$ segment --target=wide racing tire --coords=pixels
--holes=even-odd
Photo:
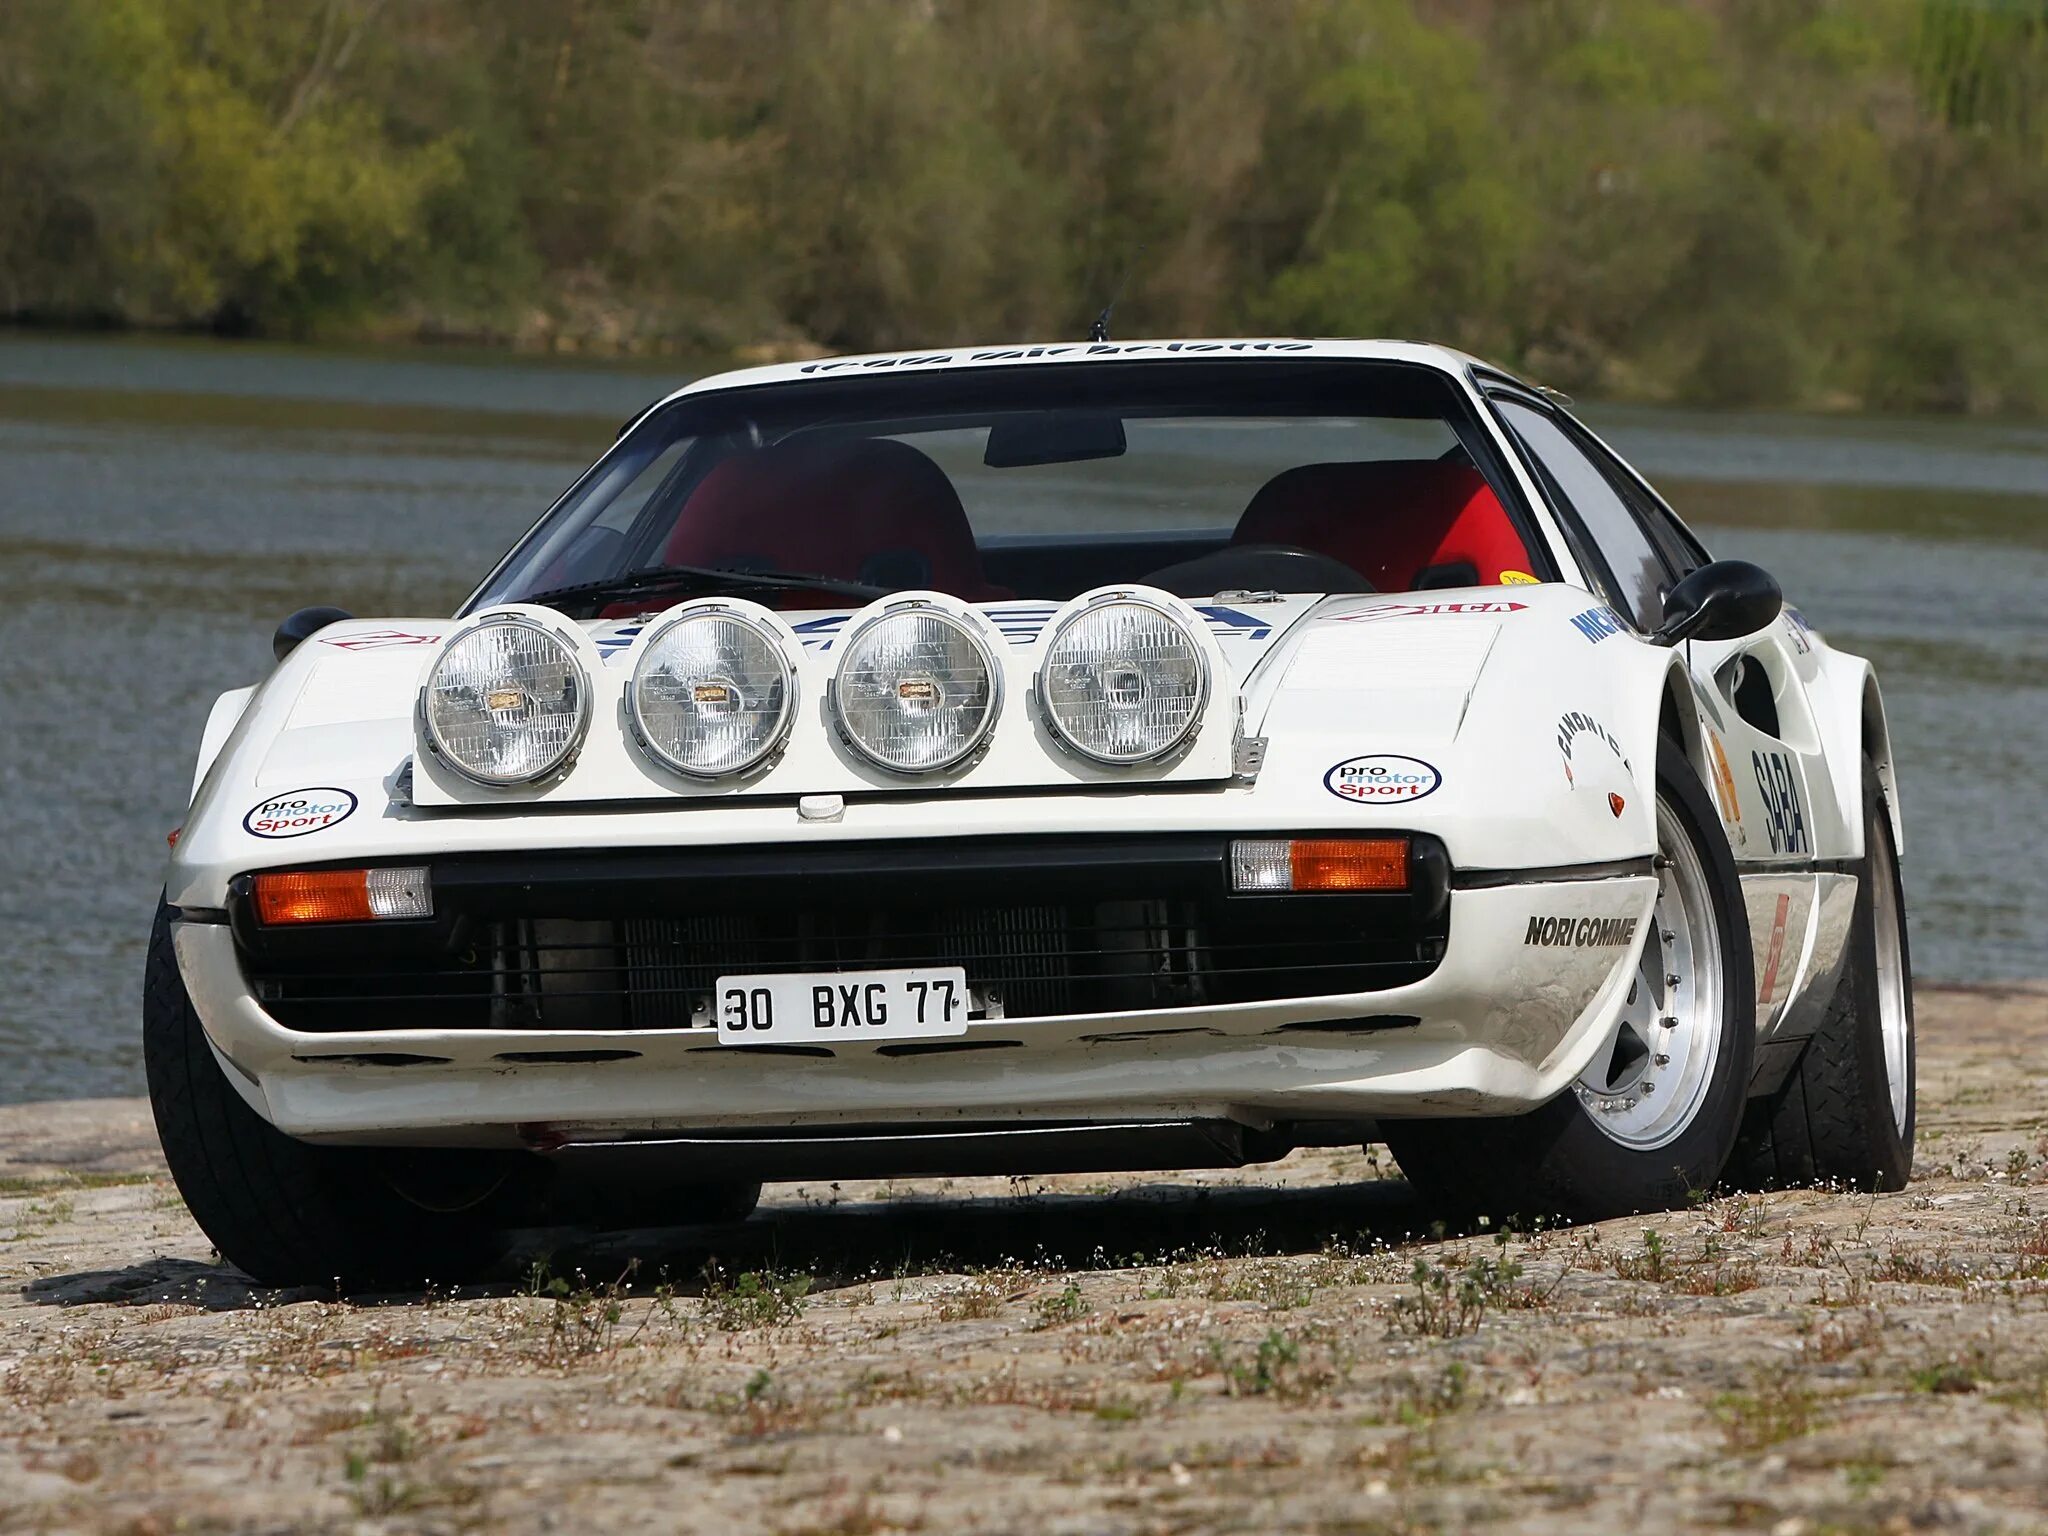
[[[1656,761],[1659,895],[1617,1031],[1578,1081],[1543,1107],[1520,1116],[1383,1122],[1381,1128],[1404,1174],[1429,1202],[1449,1212],[1531,1222],[1553,1218],[1592,1220],[1676,1207],[1717,1185],[1738,1133],[1755,1045],[1752,954],[1740,885],[1724,832],[1708,795],[1678,747],[1664,740]]]
[[[1866,846],[1841,975],[1822,1021],[1781,1084],[1772,1093],[1751,1103],[1730,1169],[1730,1180],[1752,1189],[1837,1181],[1868,1192],[1903,1189],[1912,1170],[1917,1078],[1914,1017],[1903,893],[1892,824],[1877,789],[1876,766],[1866,756],[1863,769]]]
[[[407,1288],[475,1279],[503,1253],[502,1219],[535,1161],[529,1154],[318,1146],[285,1136],[257,1114],[227,1080],[207,1041],[176,963],[169,906],[160,904],[147,951],[142,1012],[146,1078],[160,1140],[176,1187],[201,1229],[225,1259],[261,1284],[334,1286],[342,1290]]]

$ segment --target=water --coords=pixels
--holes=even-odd
[[[0,337],[0,670],[0,1102],[140,1091],[135,1000],[167,831],[180,820],[203,716],[214,694],[262,676],[276,620],[295,607],[326,601],[360,613],[445,613],[627,418],[680,375],[467,357],[308,352],[287,347]],[[1959,980],[2048,974],[2048,426],[1813,419],[1611,409],[1588,412],[1596,427],[1659,483],[1718,552],[1764,563],[1829,638],[1878,662],[1904,779],[1916,971]]]

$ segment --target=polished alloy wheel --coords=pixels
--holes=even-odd
[[[1611,1139],[1634,1150],[1654,1150],[1678,1138],[1693,1121],[1712,1079],[1722,1037],[1722,958],[1706,866],[1673,809],[1661,797],[1657,806],[1658,890],[1650,925],[1614,1036],[1574,1086],[1592,1122]]]
[[[1872,883],[1870,891],[1882,1057],[1894,1127],[1903,1135],[1907,1124],[1909,1080],[1907,1058],[1911,1032],[1907,992],[1909,981],[1904,962],[1897,874],[1889,839],[1872,827],[1864,877]]]

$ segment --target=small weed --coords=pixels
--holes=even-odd
[[[1032,1283],[1020,1269],[1013,1266],[983,1271],[970,1276],[964,1286],[948,1294],[938,1303],[937,1316],[944,1322],[985,1319],[996,1315],[1003,1306],[1022,1297],[1032,1289]]]
[[[1728,1448],[1738,1452],[1758,1451],[1808,1434],[1819,1423],[1820,1401],[1811,1390],[1784,1373],[1773,1373],[1762,1378],[1752,1391],[1724,1393],[1714,1399],[1709,1409],[1721,1426]]]
[[[1394,1317],[1396,1327],[1422,1336],[1452,1338],[1475,1332],[1489,1308],[1525,1309],[1544,1306],[1562,1279],[1539,1291],[1523,1283],[1524,1271],[1520,1261],[1504,1255],[1496,1258],[1479,1256],[1468,1259],[1460,1272],[1417,1258],[1410,1275],[1415,1294],[1397,1300]]]
[[[1875,1346],[1881,1339],[1883,1328],[1882,1316],[1872,1311],[1851,1316],[1827,1317],[1811,1330],[1808,1346],[1813,1358],[1824,1363],[1834,1363],[1862,1350]]]
[[[1662,1283],[1668,1276],[1668,1264],[1665,1245],[1661,1234],[1653,1229],[1644,1229],[1643,1234],[1643,1245],[1640,1253],[1624,1255],[1614,1259],[1614,1272],[1622,1279]]]
[[[1767,1225],[1767,1205],[1763,1195],[1751,1196],[1737,1196],[1718,1202],[1716,1213],[1719,1231],[1725,1234],[1759,1237],[1765,1232]]]
[[[1951,1258],[1945,1247],[1928,1254],[1916,1253],[1892,1246],[1871,1270],[1871,1278],[1877,1281],[1962,1288],[1970,1284],[1972,1276]]]
[[[601,1287],[592,1287],[579,1270],[574,1285],[565,1277],[552,1275],[544,1261],[536,1261],[529,1271],[529,1294],[552,1302],[544,1354],[552,1364],[613,1352],[616,1347],[618,1331],[637,1261],[630,1263],[619,1278]]]
[[[823,1415],[819,1405],[795,1399],[783,1383],[766,1369],[757,1369],[748,1379],[738,1394],[720,1394],[712,1404],[734,1421],[734,1433],[754,1439],[815,1427]]]
[[[1462,1361],[1450,1360],[1432,1377],[1409,1376],[1388,1384],[1382,1393],[1382,1411],[1378,1421],[1413,1428],[1424,1427],[1440,1416],[1457,1411],[1467,1403],[1470,1389],[1469,1369]]]
[[[1090,1312],[1092,1307],[1076,1283],[1070,1281],[1063,1290],[1053,1295],[1039,1298],[1034,1304],[1035,1327],[1042,1330],[1076,1321]]]
[[[1705,1263],[1689,1267],[1676,1279],[1675,1289],[1684,1294],[1699,1296],[1727,1296],[1755,1289],[1762,1283],[1756,1265],[1741,1261],[1717,1260],[1710,1265]]]
[[[1219,1346],[1212,1346],[1224,1375],[1228,1394],[1232,1396],[1260,1396],[1283,1391],[1300,1358],[1300,1346],[1293,1338],[1277,1329],[1271,1331],[1262,1339],[1250,1361],[1225,1362]]]
[[[1912,1371],[1909,1378],[1914,1391],[1938,1395],[1962,1395],[1974,1393],[1980,1385],[1991,1380],[1994,1375],[1990,1356],[1982,1345],[1974,1345],[1965,1352],[1933,1362]]]
[[[714,1266],[708,1275],[702,1292],[706,1318],[712,1326],[726,1332],[791,1324],[802,1317],[813,1281],[811,1275],[783,1274],[770,1270],[743,1272],[728,1284]]]

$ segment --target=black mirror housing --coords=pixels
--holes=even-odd
[[[1688,640],[1734,640],[1753,634],[1775,621],[1784,607],[1782,589],[1769,573],[1748,561],[1719,559],[1695,570],[1674,585],[1665,598],[1665,621],[1650,639],[1667,647]]]
[[[313,606],[298,610],[286,617],[278,626],[273,637],[273,648],[275,659],[281,662],[304,640],[331,624],[349,620],[356,616],[344,610],[330,606]]]

